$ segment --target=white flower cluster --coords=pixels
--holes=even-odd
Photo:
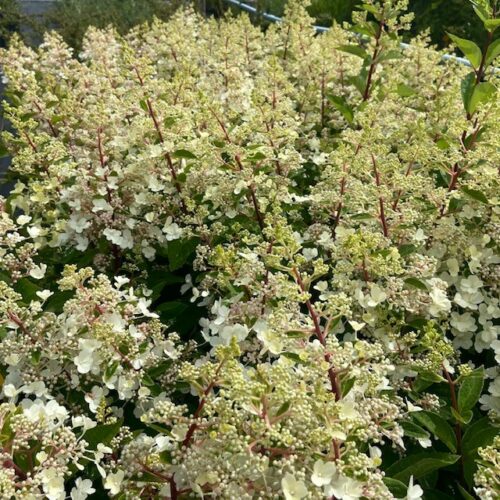
[[[84,499],[94,493],[100,498],[257,498],[418,499],[444,485],[443,496],[474,495],[490,500],[498,487],[496,440],[500,410],[500,302],[499,102],[493,95],[500,74],[489,69],[499,51],[491,36],[483,51],[457,39],[474,69],[447,62],[419,36],[403,54],[396,35],[409,24],[405,0],[368,0],[354,17],[356,34],[339,26],[316,36],[303,0],[290,0],[284,22],[263,32],[244,17],[208,21],[188,10],[179,12],[168,22],[138,27],[123,38],[112,30],[90,29],[78,58],[52,33],[36,52],[15,41],[0,56],[10,87],[5,110],[17,132],[2,134],[17,182],[8,200],[0,200],[0,354],[3,467],[0,483],[2,498]],[[487,28],[496,24],[485,2],[475,2]]]

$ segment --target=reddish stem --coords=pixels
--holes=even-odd
[[[182,189],[179,181],[177,175],[173,162],[172,157],[168,151],[164,153],[165,157],[175,188],[180,196],[180,202],[182,211],[186,214],[187,209],[181,195],[182,193]],[[151,101],[148,96],[146,99],[146,105],[149,115],[152,120],[160,142],[164,145],[164,138],[155,112]],[[144,87],[144,82],[137,68],[134,68],[139,81],[141,86]]]
[[[322,331],[319,316],[308,298],[305,303],[312,321],[313,321],[315,334],[322,346],[326,348],[326,333]],[[333,366],[328,369],[328,375],[331,385],[331,389],[335,396],[335,400],[338,401],[342,398],[342,393],[339,378]],[[304,294],[306,292],[305,287],[299,272],[294,267],[293,271],[296,281],[300,289]],[[331,364],[331,357],[330,353],[325,352],[324,358],[330,366]]]
[[[334,240],[336,236],[336,230],[339,224],[343,207],[343,203],[342,199],[346,191],[347,173],[348,173],[347,164],[343,164],[343,170],[344,174],[341,180],[340,185],[340,200],[337,205],[335,219],[334,218],[332,234]],[[354,156],[357,155],[361,148],[361,144],[358,144],[355,151]]]
[[[370,96],[372,81],[374,72],[377,64],[376,60],[380,53],[381,49],[380,45],[380,41],[383,29],[385,23],[383,17],[379,23],[377,32],[375,38],[375,46],[368,74],[366,86],[363,95],[363,101],[367,101]]]
[[[384,201],[383,197],[379,195],[379,217],[381,224],[384,236],[387,237],[389,236],[388,226],[387,221],[385,216]],[[378,188],[381,186],[381,181],[379,172],[377,168],[376,161],[374,155],[371,153],[372,162],[375,176],[375,181]]]
[[[253,205],[255,213],[256,218],[260,228],[262,232],[265,228],[264,217],[259,206],[254,187],[253,186],[249,186],[250,199]],[[214,111],[210,109],[211,112],[217,121],[223,132],[224,136],[226,140],[229,144],[233,144],[233,143],[223,122]],[[243,171],[243,165],[239,154],[235,154],[234,158],[238,167],[240,171]]]
[[[399,189],[395,200],[393,203],[392,208],[393,211],[396,211],[401,197],[403,192],[403,190],[401,189]],[[413,167],[414,162],[410,162],[405,174],[405,177],[408,177],[410,174]]]
[[[103,170],[107,163],[103,148],[102,137],[101,135],[103,130],[100,126],[97,131],[97,144],[99,155],[100,164]],[[113,255],[114,263],[114,269],[116,274],[121,268],[122,264],[122,256],[120,248],[116,244],[112,243],[111,250]],[[104,180],[106,183],[106,195],[108,204],[112,207],[112,212],[111,217],[114,222],[116,215],[115,210],[112,204],[112,194],[108,184],[108,178],[107,173],[104,172]]]
[[[213,379],[207,387],[203,392],[203,396],[193,416],[194,419],[197,420],[201,414],[206,403],[208,395],[212,390],[217,382],[217,378],[224,364],[223,360],[219,365],[216,371]],[[193,422],[190,426],[182,443],[182,446],[188,448],[192,442],[192,438],[199,425],[197,422]]]

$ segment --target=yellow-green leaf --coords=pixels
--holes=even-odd
[[[474,68],[478,68],[480,66],[482,55],[480,48],[473,42],[448,33],[448,34],[451,39],[463,53],[470,62]]]
[[[475,85],[470,101],[469,107],[469,111],[471,114],[475,112],[481,104],[488,102],[496,93],[496,87],[492,83],[488,82],[482,82]]]

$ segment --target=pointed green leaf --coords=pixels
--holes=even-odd
[[[476,79],[475,75],[472,71],[462,80],[461,85],[461,90],[462,100],[464,105],[464,109],[469,112],[471,98],[474,90],[475,84],[475,79]]]
[[[493,63],[494,59],[500,55],[500,38],[491,43],[486,53],[485,60],[485,65],[488,66],[492,61]]]
[[[428,290],[428,289],[427,285],[420,280],[416,278],[412,277],[405,279],[405,284],[411,287],[426,291]]]
[[[464,472],[466,481],[470,487],[473,483],[473,476],[477,469],[477,460],[478,458],[477,449],[491,444],[495,437],[499,434],[500,430],[499,426],[494,426],[488,417],[484,417],[467,427],[462,439],[462,449],[465,462]]]
[[[377,58],[376,61],[378,63],[389,60],[395,59],[399,59],[403,58],[403,56],[401,52],[397,50],[391,50],[387,51],[383,51]]]
[[[479,18],[484,21],[492,17],[492,8],[488,0],[470,0],[471,3]]]
[[[408,488],[404,483],[395,479],[387,477],[384,477],[383,480],[384,483],[395,498],[406,498]]]
[[[477,448],[486,446],[492,442],[494,438],[500,431],[500,427],[494,426],[488,416],[476,421],[467,428],[463,436],[462,442],[462,446],[464,453],[470,453],[477,449]]]
[[[327,97],[329,101],[343,116],[349,124],[352,124],[354,117],[353,109],[349,106],[347,102],[343,97],[331,95],[328,95]]]
[[[452,428],[448,422],[437,414],[429,411],[421,411],[417,412],[413,412],[412,415],[413,419],[417,421],[431,432],[449,448],[451,452],[456,452],[457,448],[457,443],[455,434]]]
[[[292,352],[283,352],[281,355],[291,360],[300,364],[304,364],[305,363],[303,359],[299,356],[299,354]]]
[[[465,490],[466,489],[457,482],[456,484],[460,493],[462,496],[464,500],[475,500],[475,498]]]
[[[500,25],[500,19],[489,19],[485,21],[484,20],[484,25],[487,30],[491,32],[495,31]]]
[[[466,195],[475,200],[485,204],[488,204],[489,202],[485,195],[480,191],[469,188],[464,186],[465,187],[461,187],[461,191],[465,193]]]
[[[411,421],[404,421],[400,423],[403,429],[406,436],[412,437],[418,439],[427,439],[431,436],[427,431],[418,425]]]
[[[37,300],[36,292],[43,290],[40,286],[27,278],[22,278],[18,280],[14,287],[15,290],[22,295],[24,300],[27,302],[29,302],[33,300]]]
[[[373,22],[369,21],[368,22],[357,24],[353,26],[352,26],[351,30],[356,33],[370,37],[374,37],[376,36],[377,28],[377,24]]]
[[[88,449],[96,449],[98,444],[101,443],[105,445],[109,444],[110,442],[118,433],[123,424],[122,420],[119,420],[115,423],[111,424],[99,425],[91,429],[87,430],[83,437],[83,439],[89,444]]]
[[[375,16],[377,16],[379,15],[379,11],[378,10],[374,5],[366,4],[362,4],[362,9],[368,12],[369,12]]]
[[[191,152],[187,150],[181,149],[177,150],[171,155],[175,158],[188,159],[196,159],[196,155],[195,155]]]
[[[169,319],[173,319],[179,316],[188,308],[188,304],[180,301],[172,301],[168,302],[165,302],[156,307],[155,311],[159,313],[162,320]]]
[[[469,110],[471,114],[475,112],[481,104],[488,102],[496,93],[496,87],[492,83],[488,82],[482,82],[475,85],[475,86],[470,99]]]
[[[451,39],[463,53],[470,62],[473,67],[477,68],[481,65],[482,54],[480,48],[473,42],[448,33],[448,34]]]
[[[468,424],[471,420],[473,416],[473,412],[470,410],[464,411],[462,414],[458,412],[452,407],[451,412],[456,421],[461,423],[464,424]]]
[[[356,381],[356,377],[352,377],[350,378],[344,379],[343,378],[341,387],[342,389],[342,397],[345,397],[350,391],[353,388]]]
[[[181,240],[175,240],[168,242],[167,248],[167,252],[169,261],[169,267],[172,272],[179,269],[187,263],[190,257],[194,252],[198,244],[198,239],[183,239]]]
[[[458,394],[458,405],[460,413],[470,410],[475,406],[481,395],[484,383],[484,369],[482,366],[481,368],[474,370],[471,374],[464,378],[460,386]]]
[[[412,475],[415,479],[419,479],[429,473],[439,469],[456,463],[460,456],[453,454],[428,451],[428,452],[413,454],[406,457],[390,466],[386,471],[386,476],[393,478],[402,482],[407,483]]]
[[[288,411],[291,405],[291,401],[287,401],[281,405],[277,412],[275,416],[277,417],[282,415]]]
[[[400,97],[409,97],[414,95],[417,93],[414,89],[407,85],[403,83],[401,83],[397,85],[397,89],[396,91]]]
[[[172,117],[167,117],[163,122],[165,128],[169,128],[176,122],[176,118]]]
[[[368,55],[365,50],[361,47],[357,45],[342,45],[336,47],[338,51],[339,50],[350,54],[355,55],[363,59],[367,57]]]

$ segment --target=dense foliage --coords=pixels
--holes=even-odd
[[[475,15],[473,4],[467,0],[409,0],[408,8],[415,16],[410,30],[403,35],[406,41],[428,29],[431,38],[431,42],[441,47],[448,46],[450,42],[449,33],[470,39],[481,46],[484,36],[484,27],[480,18]],[[363,4],[363,0],[312,0],[307,9],[309,14],[314,18],[317,24],[324,26],[329,26],[334,22],[341,23],[352,20],[352,12]],[[261,11],[267,11],[275,14],[282,15],[285,9],[288,0],[258,0],[250,4],[255,5]],[[208,4],[219,4],[219,1],[213,1]]]
[[[302,0],[289,1],[285,21],[262,32],[245,17],[209,21],[190,11],[180,11],[168,22],[139,27],[122,37],[114,29],[89,29],[77,58],[57,34],[52,33],[36,52],[15,39],[0,55],[9,90],[5,110],[17,133],[3,132],[3,150],[12,154],[15,187],[7,200],[0,200],[0,368],[2,375],[0,497],[5,498],[214,498],[357,499],[498,498],[500,453],[498,427],[500,410],[499,267],[499,108],[495,62],[500,50],[492,35],[499,22],[486,0],[474,5],[485,27],[485,47],[453,37],[473,67],[446,61],[420,36],[404,52],[399,45],[400,32],[409,28],[406,0],[370,0],[354,17],[354,32],[337,27],[317,37]]]

